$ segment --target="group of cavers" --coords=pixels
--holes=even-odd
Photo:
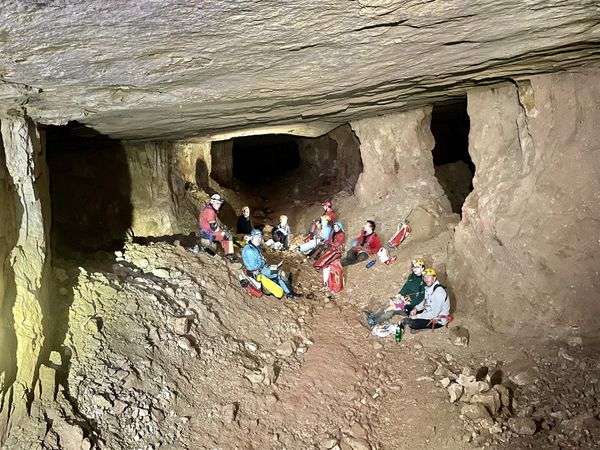
[[[219,221],[218,214],[224,200],[220,194],[213,194],[200,214],[200,236],[205,246],[217,242],[221,244],[228,260],[235,261],[234,244],[241,246],[243,267],[240,277],[240,283],[252,296],[259,297],[266,292],[278,298],[285,296],[289,298],[302,297],[292,287],[292,274],[287,275],[281,269],[281,263],[276,265],[269,264],[262,253],[263,247],[300,253],[313,262],[314,268],[322,270],[324,288],[336,293],[343,289],[343,267],[363,262],[376,256],[367,266],[374,264],[377,260],[388,265],[394,262],[396,258],[390,258],[375,230],[377,225],[371,220],[366,221],[359,236],[351,242],[349,249],[343,257],[346,241],[346,235],[342,223],[338,220],[331,201],[322,202],[323,214],[313,222],[300,245],[291,246],[292,234],[286,215],[281,215],[278,224],[272,228],[270,238],[263,242],[263,231],[253,227],[248,206],[243,208],[237,223],[236,236]],[[422,258],[411,260],[411,272],[399,292],[393,297],[387,300],[375,311],[364,310],[365,321],[374,329],[398,315],[404,317],[398,325],[410,327],[412,332],[443,327],[450,321],[450,302],[446,288],[438,282],[436,269],[426,266]],[[411,230],[407,224],[402,223],[388,244],[389,248],[395,248],[407,237]]]

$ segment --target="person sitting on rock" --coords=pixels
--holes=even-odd
[[[372,255],[376,255],[379,250],[382,246],[381,242],[377,234],[375,233],[376,225],[374,221],[369,220],[363,225],[363,230],[357,239],[353,241],[353,245],[341,262],[342,266],[346,266],[358,263],[367,260]]]
[[[346,240],[345,231],[341,222],[340,221],[336,221],[333,226],[333,230],[329,238],[325,242],[318,245],[309,255],[313,259],[318,259],[322,255],[324,251],[334,248],[341,253],[343,250]]]
[[[237,226],[236,230],[239,235],[249,236],[253,228],[252,223],[250,216],[250,209],[248,206],[244,206],[241,211],[241,215],[238,217]]]
[[[425,285],[425,294],[423,302],[415,306],[410,312],[408,318],[404,319],[403,323],[409,326],[412,333],[427,329],[439,328],[447,324],[451,318],[450,313],[450,304],[449,297],[445,287],[438,283],[436,270],[432,268],[426,268],[423,275],[423,281]]]
[[[424,300],[425,292],[425,285],[423,279],[423,275],[425,268],[425,264],[422,258],[417,258],[412,260],[411,271],[406,281],[398,293],[393,297],[388,300],[373,313],[367,310],[363,311],[368,322],[371,327],[375,325],[389,320],[395,315],[401,315],[406,316],[418,305]]]
[[[234,246],[233,239],[230,232],[223,226],[218,218],[218,212],[224,202],[223,197],[217,193],[212,195],[208,203],[202,210],[199,217],[200,237],[207,240],[212,243],[214,241],[220,242],[227,258],[232,261],[234,260]]]
[[[308,241],[300,245],[297,249],[302,253],[307,254],[314,250],[318,245],[327,241],[332,233],[333,230],[330,224],[330,217],[326,215],[321,216],[320,228],[317,235]]]
[[[279,223],[272,231],[272,238],[274,242],[273,248],[276,250],[282,249],[287,250],[289,246],[292,234],[291,235],[291,230],[288,224],[288,217],[285,215],[281,215]]]
[[[262,232],[257,229],[252,229],[250,241],[242,248],[242,261],[248,273],[262,283],[268,290],[279,298],[278,292],[285,293],[288,298],[300,297],[302,294],[295,293],[292,288],[290,283],[288,283],[281,278],[279,270],[270,266],[266,260],[262,255],[260,247],[262,240]],[[274,282],[279,286],[282,291],[273,288],[269,285],[269,281]]]
[[[329,200],[325,200],[327,201],[322,202],[323,212],[322,216],[325,215],[329,217],[329,224],[333,224],[336,220],[336,214],[332,206],[332,202]],[[321,222],[321,218],[315,219],[308,232],[307,237],[314,237],[317,233]]]

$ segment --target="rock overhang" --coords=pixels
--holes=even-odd
[[[569,68],[600,60],[600,11],[595,1],[482,1],[466,6],[463,1],[429,2],[381,0],[334,0],[326,5],[317,0],[295,3],[249,0],[234,2],[207,0],[197,4],[174,1],[125,3],[114,0],[53,1],[35,2],[17,0],[4,2],[0,15],[0,105],[22,104],[33,119],[43,124],[63,124],[74,119],[112,137],[123,139],[147,139],[221,136],[266,127],[326,130],[354,119],[420,106],[461,94],[471,86]]]

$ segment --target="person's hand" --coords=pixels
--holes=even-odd
[[[410,317],[414,317],[418,314],[417,313],[416,309],[412,309],[410,312]]]

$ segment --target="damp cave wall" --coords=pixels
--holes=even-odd
[[[597,335],[600,331],[600,305],[598,301],[600,289],[600,93],[598,70],[582,70],[538,76],[490,87],[468,91],[468,112],[471,122],[469,151],[476,167],[472,193],[468,196],[462,209],[462,220],[456,230],[449,270],[452,286],[460,297],[469,300],[461,303],[461,307],[481,314],[492,328],[515,335]]]

